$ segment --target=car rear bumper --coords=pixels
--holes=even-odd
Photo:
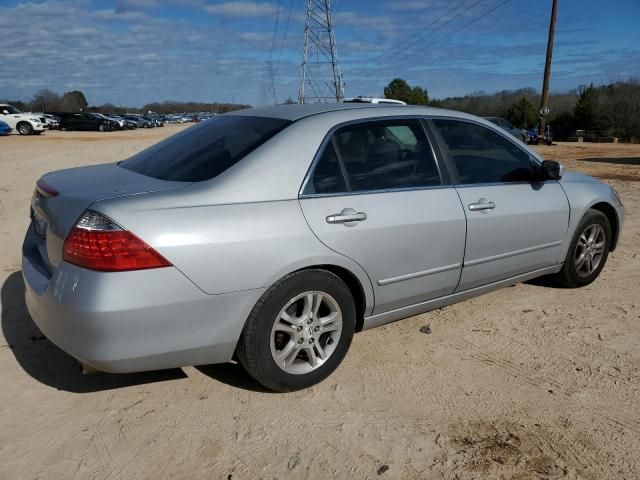
[[[38,327],[56,345],[82,362],[98,370],[117,373],[152,370],[192,365],[227,362],[231,359],[246,318],[264,289],[217,295],[206,295],[178,270],[172,267],[130,272],[96,272],[63,262],[50,274],[43,265],[36,246],[36,235],[30,227],[24,242],[22,264],[28,310]]]

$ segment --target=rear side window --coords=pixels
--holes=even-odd
[[[191,127],[119,163],[119,166],[147,176],[163,180],[193,182],[208,180],[214,178],[238,162],[244,157],[278,133],[292,122],[286,120],[262,117],[238,116],[225,116],[213,118]]]
[[[435,119],[434,123],[441,135],[447,148],[449,156],[455,165],[461,184],[497,183],[530,181],[534,176],[535,171],[530,156],[507,139],[486,127],[464,121]]]
[[[347,186],[345,180],[333,143],[329,142],[325,148],[317,164],[312,177],[304,193],[328,194],[335,193],[339,193],[347,191]]]
[[[416,120],[391,120],[385,121],[365,122],[347,126],[336,131],[331,142],[328,143],[307,184],[304,193],[325,193],[358,192],[434,186],[440,186],[441,182],[435,159],[421,124]],[[336,178],[343,173],[347,176],[343,181],[332,181],[330,190],[321,189],[328,172]],[[334,151],[333,142],[338,149]]]

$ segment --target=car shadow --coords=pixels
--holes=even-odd
[[[57,389],[77,393],[85,393],[115,389],[157,382],[187,378],[186,374],[181,369],[177,369],[127,374],[117,374],[99,373],[87,375],[82,374],[78,361],[61,350],[46,338],[32,320],[26,308],[24,297],[25,287],[21,272],[15,272],[6,279],[1,289],[1,321],[3,334],[7,344],[5,348],[9,348],[24,371],[39,382]]]
[[[253,379],[238,363],[225,363],[223,364],[216,364],[197,366],[195,368],[205,375],[217,381],[236,388],[257,392],[266,393],[275,393],[266,388]]]

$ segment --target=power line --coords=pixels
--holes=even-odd
[[[482,14],[439,38],[421,47],[422,51],[426,51],[427,49],[448,38],[452,35],[464,29],[489,15],[511,1],[512,0],[505,0]],[[410,52],[402,56],[395,61],[386,65],[381,68],[368,73],[368,75],[379,72],[385,68],[396,65],[400,63],[412,53]]]
[[[369,61],[376,61],[383,58],[387,57],[391,53],[396,50],[397,50],[408,42],[411,41],[412,37],[419,36],[424,38],[425,34],[424,29],[419,30],[421,31],[415,32],[393,47],[392,47],[385,53],[378,55]],[[457,4],[453,7],[449,9],[442,15],[437,18],[425,26],[424,28],[428,28],[434,25],[441,20],[467,2],[469,0],[463,0]],[[426,33],[426,37],[437,30]],[[442,27],[442,26],[446,26],[448,22],[441,25],[438,29]],[[473,8],[479,1],[473,5],[468,8]],[[449,21],[455,20],[455,17]]]
[[[275,44],[276,39],[279,20],[280,4],[280,0],[277,1],[277,6],[274,25],[272,41],[269,59],[269,61],[271,61]]]
[[[277,72],[278,67],[279,67],[286,39],[292,11],[294,0],[291,0],[288,12],[288,14],[283,35],[283,37],[278,57],[276,64],[275,72]]]
[[[405,48],[404,53],[400,55],[399,59],[395,59],[398,64],[397,60],[401,61],[411,55],[411,53],[409,50],[424,40],[428,38],[438,31],[444,27],[448,25],[479,4],[485,0],[476,0],[474,3],[459,12],[446,21],[440,24],[434,29],[425,33],[418,35],[413,42],[409,43]]]
[[[336,13],[337,14],[341,7],[343,2],[343,0],[340,0],[337,5],[333,10],[333,16],[335,17]]]

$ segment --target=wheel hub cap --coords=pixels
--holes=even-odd
[[[574,262],[577,274],[582,277],[590,276],[599,267],[605,252],[606,236],[605,232],[601,225],[594,224],[587,227],[580,236],[576,245],[574,258]]]
[[[317,291],[310,291],[299,295],[290,300],[280,312],[273,325],[271,335],[270,344],[272,356],[278,367],[290,374],[305,374],[317,369],[327,361],[336,349],[342,330],[342,315],[338,304],[329,294]]]

